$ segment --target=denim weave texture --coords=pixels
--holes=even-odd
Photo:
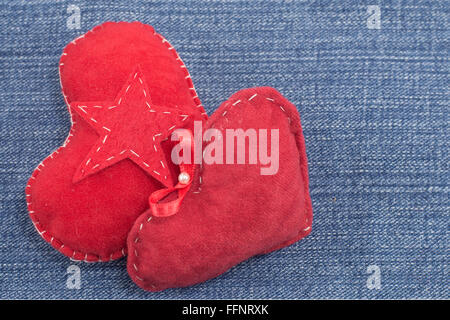
[[[313,299],[340,298],[347,299],[428,298],[449,299],[449,133],[448,1],[376,1],[285,0],[209,1],[3,1],[0,7],[0,298],[143,299],[220,299],[230,298]],[[314,218],[312,234],[299,242],[276,252],[245,261],[219,277],[192,287],[152,293],[139,289],[127,276],[125,259],[104,264],[75,262],[57,252],[37,234],[28,216],[24,191],[27,180],[36,166],[64,141],[70,127],[70,119],[60,90],[58,67],[60,54],[67,43],[103,21],[142,21],[151,25],[172,43],[189,69],[200,98],[209,115],[233,93],[246,87],[273,86],[298,107],[306,140]],[[82,272],[80,290],[67,288],[67,267],[77,264]],[[79,29],[68,28],[67,21],[72,14],[66,11],[71,4],[80,8],[81,24]],[[381,281],[377,288],[369,286],[374,276]]]

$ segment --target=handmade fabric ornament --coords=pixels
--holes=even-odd
[[[268,253],[294,243],[311,232],[312,210],[308,187],[307,161],[300,119],[296,107],[274,89],[264,87],[243,90],[235,94],[220,106],[203,127],[204,137],[207,142],[200,150],[203,160],[197,165],[183,165],[181,171],[186,173],[186,178],[173,187],[157,191],[150,197],[151,207],[137,219],[128,236],[128,273],[135,283],[145,290],[158,291],[169,288],[190,286],[220,275],[233,266],[255,255]],[[239,143],[232,144],[236,130],[248,133],[248,142],[244,142],[245,157],[239,161]],[[164,202],[164,197],[174,192],[178,194],[178,199]],[[194,132],[194,142],[199,142],[195,136],[199,132]],[[255,135],[258,142],[255,149]]]
[[[126,254],[126,237],[136,218],[149,208],[148,198],[154,191],[173,186],[177,180],[179,168],[170,161],[170,152],[174,144],[167,138],[177,128],[192,128],[194,120],[203,121],[207,116],[198,98],[187,69],[170,43],[150,26],[141,23],[107,22],[95,28],[68,44],[61,57],[59,67],[62,91],[71,116],[72,126],[66,142],[36,167],[26,187],[26,197],[30,216],[39,234],[57,250],[75,260],[94,261],[107,261],[119,258]]]

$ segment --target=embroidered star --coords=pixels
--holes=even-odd
[[[161,148],[160,143],[169,137],[170,133],[175,129],[183,126],[183,122],[190,117],[173,108],[163,107],[153,104],[144,78],[140,68],[136,67],[114,101],[88,102],[72,102],[70,107],[97,131],[99,138],[77,170],[73,179],[75,183],[86,177],[112,165],[126,158],[130,159],[148,173],[168,188],[173,184],[164,153]]]

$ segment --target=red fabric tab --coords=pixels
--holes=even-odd
[[[195,164],[180,163],[180,173],[188,174],[190,178],[188,183],[183,183],[179,182],[175,187],[171,188],[164,189],[158,190],[152,193],[149,198],[149,205],[153,215],[159,217],[167,217],[175,214],[178,212],[182,202],[184,198],[189,190],[191,186],[195,170]],[[185,130],[190,133],[186,140],[186,136],[179,144],[190,145],[191,155],[190,159],[193,159],[194,145],[194,139],[191,130]],[[170,194],[176,191],[178,192],[178,198],[172,201],[160,203],[161,199],[162,200]]]

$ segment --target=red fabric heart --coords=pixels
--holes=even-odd
[[[141,23],[107,22],[97,27],[71,42],[65,49],[60,60],[60,76],[63,95],[71,113],[72,126],[65,143],[42,162],[33,173],[26,187],[26,197],[30,216],[39,234],[57,250],[75,260],[96,261],[106,261],[119,258],[126,254],[126,237],[136,218],[149,207],[148,197],[154,191],[173,184],[178,172],[168,157],[173,143],[163,140],[174,126],[191,127],[194,119],[201,120],[207,117],[200,103],[188,72],[175,50],[164,37],[156,33],[152,27]],[[76,175],[82,171],[92,170],[91,174]],[[109,108],[120,103],[121,110]],[[104,142],[108,132],[121,134],[109,135]],[[160,147],[165,157],[161,157]],[[169,110],[171,115],[163,114]]]
[[[216,277],[238,263],[255,255],[267,253],[291,244],[311,233],[312,209],[308,188],[307,159],[299,115],[295,107],[273,88],[254,88],[240,91],[223,104],[206,123],[203,129],[216,128],[226,137],[226,129],[279,129],[279,169],[274,175],[261,175],[261,168],[266,167],[259,158],[257,164],[229,164],[208,164],[196,165],[192,184],[176,213],[169,216],[156,216],[149,210],[137,219],[128,237],[128,247],[129,251],[127,267],[129,275],[137,285],[146,290],[159,291],[168,288],[189,286]],[[204,145],[204,152],[209,147]],[[246,159],[250,159],[249,151]]]

